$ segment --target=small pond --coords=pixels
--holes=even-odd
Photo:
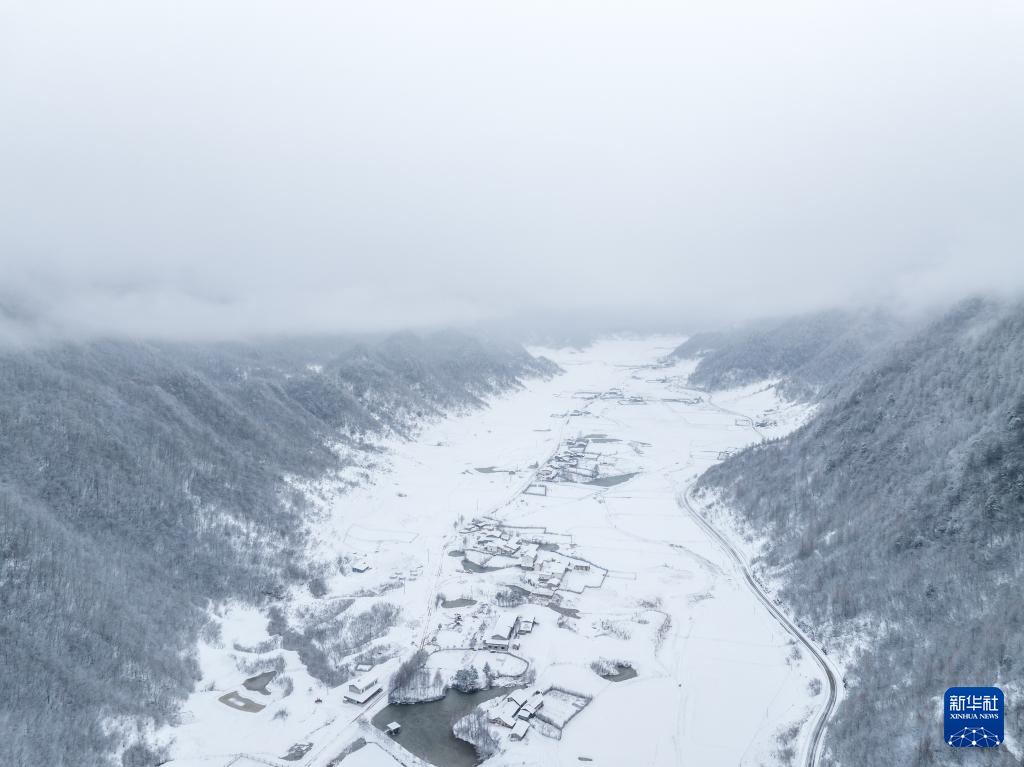
[[[460,608],[467,607],[477,604],[476,600],[469,598],[458,598],[453,600],[443,600],[441,604],[442,608]]]
[[[547,607],[564,616],[575,618],[579,618],[580,614],[577,608],[568,608],[548,603]]]
[[[462,565],[465,571],[472,573],[483,573],[492,572],[505,568],[499,567],[488,567],[483,565],[479,565],[467,559],[462,559]]]
[[[614,486],[628,481],[638,474],[638,472],[634,472],[624,474],[602,477],[596,479],[590,480],[587,484],[606,487]]]
[[[454,722],[466,715],[479,704],[496,697],[508,694],[513,688],[499,687],[472,693],[464,693],[451,689],[440,700],[409,704],[389,704],[372,718],[371,724],[383,731],[387,724],[393,721],[401,724],[401,730],[394,738],[402,747],[424,760],[439,767],[473,767],[480,762],[472,745],[455,737],[451,730]]]
[[[632,666],[625,665],[615,667],[617,669],[614,673],[610,672],[601,674],[601,677],[612,682],[622,682],[637,677],[637,672]]]
[[[277,671],[267,671],[244,680],[243,685],[247,690],[261,693],[265,695],[270,695],[267,689],[267,685],[273,680],[276,675]]]

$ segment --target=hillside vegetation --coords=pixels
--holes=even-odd
[[[761,565],[784,581],[783,598],[797,615],[846,639],[859,636],[871,640],[849,671],[850,689],[827,736],[829,765],[960,765],[959,754],[942,743],[940,696],[953,685],[997,685],[1009,691],[1008,734],[1024,742],[1024,599],[1024,339],[1024,306],[1005,307],[971,301],[900,345],[844,387],[809,424],[782,440],[753,447],[705,473],[699,488],[714,491],[771,543]],[[976,755],[980,764],[1019,764],[1004,747]]]
[[[699,363],[690,377],[691,385],[712,390],[741,386],[770,379],[780,379],[780,391],[791,399],[805,401],[815,400],[830,393],[834,387],[871,359],[877,351],[890,345],[905,331],[904,323],[885,313],[836,310],[782,319],[753,322],[728,330],[697,333],[671,353],[674,358],[699,358]]]
[[[105,719],[166,721],[198,676],[191,650],[209,601],[236,598],[256,602],[287,584],[309,578],[302,556],[304,498],[286,484],[286,477],[314,478],[371,449],[367,437],[409,433],[421,419],[482,404],[482,397],[519,385],[522,376],[552,374],[554,366],[515,347],[491,346],[456,334],[421,337],[403,335],[369,343],[310,341],[285,344],[188,346],[106,342],[0,352],[0,659],[5,687],[0,712],[0,765],[104,765],[121,740],[102,726]],[[136,747],[124,756],[128,764],[153,764],[144,747]]]

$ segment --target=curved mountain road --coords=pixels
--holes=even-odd
[[[815,659],[827,678],[829,689],[828,699],[824,705],[812,732],[804,763],[806,767],[816,767],[822,747],[824,732],[837,704],[839,693],[838,672],[824,654],[775,604],[754,577],[743,557],[727,537],[705,520],[695,508],[690,497],[691,485],[680,497],[681,505],[707,534],[714,539],[733,560],[753,593],[782,627],[806,648]]]

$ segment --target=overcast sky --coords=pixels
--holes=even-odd
[[[192,337],[320,330],[377,330],[563,314],[589,321],[687,326],[864,301],[917,305],[984,290],[1016,291],[1024,286],[1024,9],[1020,2],[900,1],[805,2],[526,0],[458,2],[183,0],[140,2],[0,0],[0,304],[8,316],[60,331]]]

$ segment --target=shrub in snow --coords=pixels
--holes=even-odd
[[[471,713],[460,719],[453,724],[452,730],[456,737],[472,744],[481,760],[487,759],[497,753],[499,749],[499,742],[490,731],[484,712],[477,707]]]

